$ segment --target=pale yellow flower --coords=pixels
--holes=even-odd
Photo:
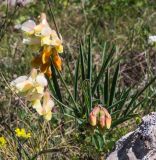
[[[37,24],[32,20],[29,20],[23,23],[21,28],[24,32],[26,36],[25,37],[23,40],[23,44],[24,43],[31,46],[33,50],[34,49],[36,49],[39,51],[40,49],[40,53],[32,60],[32,63],[33,67],[41,69],[39,70],[50,78],[52,74],[51,69],[51,61],[50,57],[54,57],[52,59],[52,61],[55,67],[59,70],[63,69],[62,68],[62,61],[58,53],[62,53],[63,51],[62,38],[60,34],[58,35],[55,30],[52,30],[49,25],[47,21],[46,14],[42,12],[39,18],[41,23]]]
[[[33,99],[33,94],[35,97],[36,100],[36,94],[40,95],[38,94],[43,94],[44,90],[44,87],[47,86],[47,82],[46,78],[45,78],[43,73],[40,73],[38,74],[36,69],[32,69],[30,76],[21,76],[11,82],[11,84],[10,84],[13,89],[15,89],[16,93],[23,93],[24,96],[28,96],[30,101]]]
[[[25,39],[24,38],[23,43],[30,45],[37,45],[44,46],[46,45],[59,48],[60,48],[61,45],[61,49],[62,47],[62,38],[60,39],[57,34],[56,31],[51,29],[47,21],[45,13],[41,13],[40,20],[40,22],[37,26],[36,24],[33,20],[29,20],[23,23],[21,28],[25,33],[27,35]],[[62,48],[61,50],[59,50],[59,54],[61,52],[63,52]],[[61,35],[60,36],[61,38]]]
[[[20,77],[11,82],[11,86],[17,90],[17,93],[23,93],[24,97],[30,102],[31,102],[33,108],[42,116],[48,121],[51,119],[52,115],[52,108],[54,105],[54,103],[50,97],[50,94],[47,90],[46,92],[44,91],[46,86],[47,86],[47,82],[46,78],[45,78],[43,73],[40,73],[38,74],[36,69],[33,69],[29,77],[25,76]],[[25,132],[22,128],[22,130],[17,129],[16,132],[16,133],[20,133],[17,135],[23,134],[24,136]]]
[[[30,76],[23,76],[19,77],[13,81],[11,82],[11,86],[16,92],[17,93],[18,93],[24,96],[26,99],[27,100],[32,103],[33,108],[36,109],[36,105],[39,100],[40,102],[40,100],[43,96],[45,87],[47,86],[47,81],[43,73],[40,73],[38,74],[36,69],[32,69]]]

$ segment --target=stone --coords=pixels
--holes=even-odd
[[[106,159],[107,160],[156,160],[156,112],[153,112],[148,115],[143,117],[141,123],[136,130],[127,134],[120,139],[116,142],[116,146],[113,152],[112,151]]]

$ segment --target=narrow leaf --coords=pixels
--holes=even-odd
[[[74,98],[76,102],[77,97],[78,89],[77,91],[78,86],[78,82],[79,70],[79,56],[76,64],[75,74],[74,78],[75,76],[74,85]]]
[[[84,62],[84,58],[83,53],[82,44],[80,44],[80,55],[81,65],[81,69],[82,81],[86,80],[85,79],[85,75]]]
[[[57,78],[54,66],[52,65],[54,64],[51,64],[52,76],[52,78],[55,90],[57,97],[59,100],[60,101],[62,102],[62,98],[59,86],[57,79]]]
[[[118,64],[115,71],[113,78],[112,83],[110,94],[109,106],[112,105],[115,93],[117,81],[119,70],[119,64]]]
[[[141,91],[136,93],[133,97],[126,109],[124,113],[125,117],[127,114],[127,113],[132,105],[135,101],[147,88],[156,80],[156,76],[147,84],[146,85]]]
[[[106,61],[103,62],[101,69],[96,79],[92,89],[92,93],[93,95],[95,91],[97,86],[98,85],[100,80],[104,75],[105,70],[107,67],[113,55],[114,51],[114,45],[112,49],[111,50],[111,51],[108,56],[106,60]]]
[[[109,92],[109,75],[108,68],[105,75],[104,89],[104,105],[108,106]]]
[[[89,36],[88,52],[88,68],[87,79],[89,79],[90,81],[91,84],[91,79],[92,69],[92,60],[91,47],[91,40]]]

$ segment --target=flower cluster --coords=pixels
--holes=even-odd
[[[16,128],[15,130],[16,136],[19,138],[28,139],[32,136],[31,135],[30,133],[26,133],[25,129],[24,128],[20,129],[21,128]]]
[[[46,88],[48,83],[46,77],[45,79],[45,75],[49,77],[51,77],[52,73],[51,69],[51,65],[53,65],[60,71],[62,68],[62,61],[59,55],[59,53],[63,52],[62,40],[61,35],[58,35],[55,30],[52,30],[49,25],[47,21],[46,16],[43,12],[39,17],[39,24],[36,24],[33,20],[29,20],[25,22],[21,25],[21,29],[23,30],[25,34],[25,38],[23,40],[24,43],[31,46],[31,48],[36,49],[40,53],[35,57],[33,58],[32,63],[33,68],[29,76],[21,76],[11,82],[11,88],[17,93],[26,98],[26,100],[30,102],[31,103],[33,108],[37,111],[39,115],[43,116],[46,120],[50,120],[52,116],[52,109],[54,105],[54,103],[51,98],[50,94]]]
[[[51,29],[47,21],[45,13],[42,13],[39,18],[40,23],[37,26],[36,24],[33,20],[29,20],[23,23],[21,27],[25,34],[25,38],[23,39],[23,43],[24,43],[31,46],[33,48],[40,50],[40,54],[33,58],[32,63],[33,67],[37,68],[39,67],[41,72],[45,73],[46,75],[50,77],[52,74],[50,66],[51,66],[51,62],[58,70],[61,70],[62,68],[62,61],[59,55],[59,53],[62,53],[63,51],[62,40],[61,35],[57,35],[56,31]]]
[[[7,143],[4,137],[2,135],[0,138],[0,147],[4,147],[6,144]]]
[[[111,117],[107,110],[105,110],[107,109],[101,106],[102,105],[98,105],[94,107],[89,116],[89,121],[92,126],[94,126],[99,125],[100,127],[101,128],[107,127],[105,128],[109,129],[111,125]]]
[[[49,121],[51,119],[52,115],[52,109],[54,105],[54,103],[50,97],[50,93],[46,90],[45,92],[45,88],[47,85],[47,80],[44,75],[43,73],[38,73],[36,69],[32,69],[30,76],[21,76],[11,82],[11,86],[12,88],[16,93],[21,94],[21,96],[25,97],[27,101],[31,102],[32,106],[39,114],[40,115],[44,116],[45,119]]]
[[[26,95],[28,100],[32,100],[34,96],[36,99],[36,97],[40,97],[43,93],[44,91],[44,87],[48,86],[47,85],[47,81],[43,73],[40,73],[38,74],[36,69],[32,69],[31,74],[30,72],[30,76],[21,76],[11,82],[11,86],[13,86],[17,94],[18,93],[22,93],[22,95]]]

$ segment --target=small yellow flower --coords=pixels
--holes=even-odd
[[[0,138],[0,147],[1,147],[5,146],[7,142],[6,141],[4,137],[2,135]]]
[[[15,130],[16,136],[20,138],[27,139],[31,137],[31,133],[26,133],[26,132],[24,128],[20,129],[21,128],[16,128]]]

